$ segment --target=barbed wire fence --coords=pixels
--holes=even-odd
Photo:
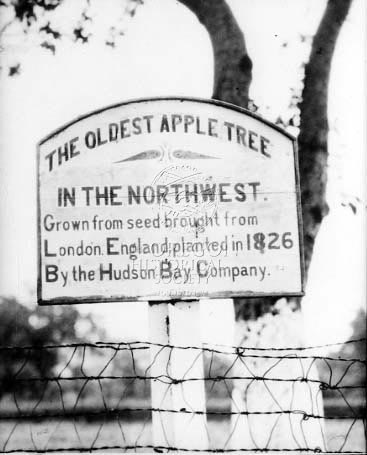
[[[366,453],[366,360],[348,355],[325,355],[325,348],[346,347],[366,343],[366,338],[339,344],[293,348],[280,348],[232,347],[216,345],[192,346],[176,346],[145,342],[97,343],[62,344],[50,346],[0,347],[0,410],[0,453],[77,451],[82,452],[113,450],[132,452],[140,451],[241,452],[299,452]],[[166,445],[155,445],[152,433],[152,417],[153,413],[162,417],[162,425],[167,421],[163,417],[179,415],[187,418],[182,422],[204,419],[209,443],[209,450],[194,447],[175,447],[167,436]],[[206,411],[200,410],[188,399],[185,408],[152,407],[151,402],[151,381],[157,381],[166,386],[168,392],[173,387],[182,387],[187,383],[204,381],[206,396]],[[194,377],[187,372],[183,377],[173,377],[168,363],[161,375],[152,375],[154,363],[162,356],[169,359],[179,350],[192,351],[196,362],[204,362],[204,377]],[[317,426],[323,442],[316,445],[307,426],[311,423]],[[49,356],[57,350],[59,364],[50,372],[46,366]],[[279,427],[281,434],[288,430],[289,438],[283,439],[280,447],[275,436]],[[302,374],[292,375],[294,362],[298,365]],[[301,395],[305,398],[303,408],[295,397]],[[11,357],[11,369],[4,373]],[[279,391],[287,389],[286,398]],[[338,352],[349,353],[348,348]]]

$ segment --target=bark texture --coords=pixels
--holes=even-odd
[[[299,150],[299,158],[304,235],[305,266],[307,274],[312,256],[315,241],[322,219],[329,212],[325,197],[327,178],[327,165],[328,151],[327,140],[329,128],[327,115],[328,97],[328,86],[332,59],[337,39],[353,0],[328,0],[324,14],[313,40],[310,58],[305,68],[304,88],[302,94],[302,100],[299,105],[300,113],[300,133],[298,138]]]
[[[230,8],[224,0],[180,0],[180,2],[192,11],[200,22],[206,29],[209,35],[213,47],[214,61],[214,83],[213,98],[235,104],[246,108],[249,100],[249,88],[252,78],[252,62],[247,52],[244,36],[235,19]]]

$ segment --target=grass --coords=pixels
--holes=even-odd
[[[82,447],[89,448],[107,446],[143,446],[152,444],[152,428],[150,419],[134,421],[114,420],[104,422],[100,421],[88,422],[84,419],[74,419],[63,420],[49,419],[51,420],[25,422],[5,421],[0,421],[0,451],[9,450],[45,450],[59,448]],[[344,420],[326,420],[326,436],[329,451],[344,451],[365,452],[366,448],[364,437],[364,429],[362,421],[358,420],[353,423],[352,419]],[[208,423],[208,432],[211,437],[211,448],[224,448],[230,433],[230,423],[228,419],[210,419]]]

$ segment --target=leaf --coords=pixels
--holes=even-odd
[[[347,203],[342,203],[341,205],[344,207],[350,207],[354,215],[357,213],[357,209],[356,205],[352,204],[354,203],[349,202]]]
[[[42,42],[40,46],[46,49],[51,51],[53,55],[55,55],[56,49],[55,45],[46,41]]]
[[[41,32],[44,32],[49,35],[51,35],[54,39],[58,39],[61,37],[61,33],[54,29],[50,27],[50,22],[49,22],[38,30]]]
[[[84,35],[84,30],[82,27],[78,27],[73,30],[73,32],[76,43],[79,39],[83,44],[88,42],[89,38],[90,35]]]
[[[9,69],[8,74],[10,77],[15,76],[20,74],[20,65],[19,63],[13,66],[10,66]]]
[[[105,45],[112,47],[110,48],[115,48],[116,46],[115,42],[111,40],[107,40],[106,42],[105,40]]]

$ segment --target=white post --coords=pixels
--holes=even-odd
[[[171,358],[171,371],[173,378],[185,380],[181,383],[173,385],[173,401],[175,409],[187,411],[175,415],[174,423],[176,443],[178,447],[188,449],[194,448],[204,450],[208,449],[208,436],[206,416],[205,383],[201,380],[204,376],[203,359],[203,351],[196,349],[174,349]],[[200,319],[200,306],[199,301],[188,302],[182,301],[170,306],[171,341],[174,346],[201,346]],[[205,413],[195,415],[192,411]],[[190,379],[199,379],[191,381]]]
[[[157,303],[153,302],[149,302],[149,320],[150,342],[162,345],[168,345],[170,340],[169,331],[170,327],[169,322],[169,313],[168,304],[161,302]],[[173,422],[171,413],[156,411],[152,411],[152,422],[153,444],[156,446],[174,446],[175,441],[174,436]],[[164,380],[154,379],[151,382],[151,401],[153,409],[173,409],[172,396],[172,388]],[[152,345],[150,348],[150,358],[151,362],[149,370],[147,372],[147,376],[156,377],[163,375],[167,375],[169,359],[170,349]]]
[[[153,439],[155,445],[175,447],[186,449],[197,449],[206,450],[208,446],[208,437],[206,415],[205,385],[202,379],[204,375],[203,360],[203,352],[199,349],[162,348],[153,346],[151,350],[151,359],[152,363],[149,373],[153,376],[168,375],[175,380],[172,384],[168,385],[156,380],[152,380],[152,408],[169,409],[175,412],[153,412]],[[198,301],[188,302],[182,301],[174,304],[158,303],[151,302],[149,306],[150,320],[151,341],[162,344],[185,347],[201,346],[200,321],[200,309]]]

